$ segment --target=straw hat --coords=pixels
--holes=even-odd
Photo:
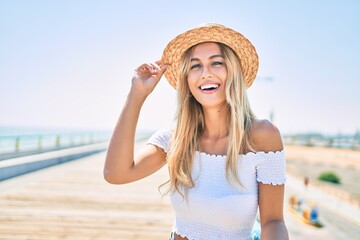
[[[249,88],[255,79],[258,68],[258,56],[255,48],[248,39],[238,32],[219,24],[209,23],[189,30],[177,36],[170,42],[168,44],[164,50],[162,57],[162,62],[166,64],[170,64],[165,73],[165,77],[174,88],[176,88],[176,84],[178,77],[178,69],[182,58],[186,50],[195,45],[204,42],[219,42],[224,44],[231,48],[239,57],[243,73],[245,85]]]

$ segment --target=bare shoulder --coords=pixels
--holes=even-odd
[[[278,128],[272,123],[267,120],[257,119],[253,121],[250,131],[251,140],[254,148],[257,151],[263,151],[267,152],[272,151],[279,151],[283,149],[283,145],[280,132]]]

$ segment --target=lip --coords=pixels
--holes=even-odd
[[[206,94],[210,94],[214,93],[218,91],[221,85],[218,83],[211,81],[207,81],[203,82],[199,87],[198,85],[198,89],[203,93]],[[201,89],[202,86],[206,86],[204,85],[217,85],[217,88],[216,88],[209,90]]]

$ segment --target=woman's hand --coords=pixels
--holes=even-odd
[[[136,69],[134,75],[132,79],[132,89],[136,91],[139,97],[138,93],[145,97],[147,97],[153,90],[161,78],[165,71],[168,65],[163,65],[161,61],[158,61],[154,63],[147,63],[143,64]]]

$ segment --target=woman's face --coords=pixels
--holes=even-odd
[[[226,102],[225,87],[227,76],[227,71],[224,60],[224,57],[217,43],[209,42],[199,44],[195,47],[191,56],[187,81],[190,91],[195,98],[204,108],[217,107],[221,107]]]

